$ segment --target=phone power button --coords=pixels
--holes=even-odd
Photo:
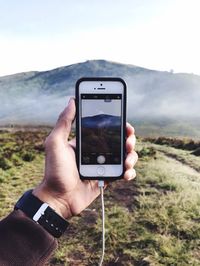
[[[103,176],[105,173],[105,168],[103,166],[99,166],[97,169],[97,175],[99,176]]]

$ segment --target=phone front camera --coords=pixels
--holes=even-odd
[[[100,84],[101,87],[103,84]]]

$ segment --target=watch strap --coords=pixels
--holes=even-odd
[[[57,238],[61,236],[69,225],[68,221],[67,221],[54,211],[48,204],[43,202],[32,194],[32,190],[28,190],[30,191],[25,192],[15,205],[15,210],[19,209],[23,211],[27,216],[39,224],[47,231],[52,235]]]

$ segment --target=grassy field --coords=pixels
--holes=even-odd
[[[110,184],[105,192],[106,218],[106,252],[104,265],[133,265],[137,266],[154,265],[200,265],[200,157],[192,154],[192,150],[188,149],[184,145],[177,147],[173,141],[157,141],[153,139],[138,139],[137,148],[140,158],[136,168],[137,172],[136,180],[128,182],[120,181]],[[42,130],[10,133],[5,131],[0,133],[0,218],[4,217],[12,209],[15,202],[24,191],[35,186],[43,176],[44,164],[44,156],[43,141],[48,132]],[[65,234],[59,241],[59,248],[52,257],[49,265],[97,265],[101,251],[101,207],[100,200],[98,199],[78,216],[71,219],[70,226]],[[200,143],[196,143],[193,149],[198,149]]]

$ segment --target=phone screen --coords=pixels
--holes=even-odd
[[[86,165],[107,164],[111,165],[116,164],[121,164],[122,158],[121,150],[122,146],[121,142],[122,122],[122,94],[95,94],[85,93],[81,95],[81,135],[81,164]]]

